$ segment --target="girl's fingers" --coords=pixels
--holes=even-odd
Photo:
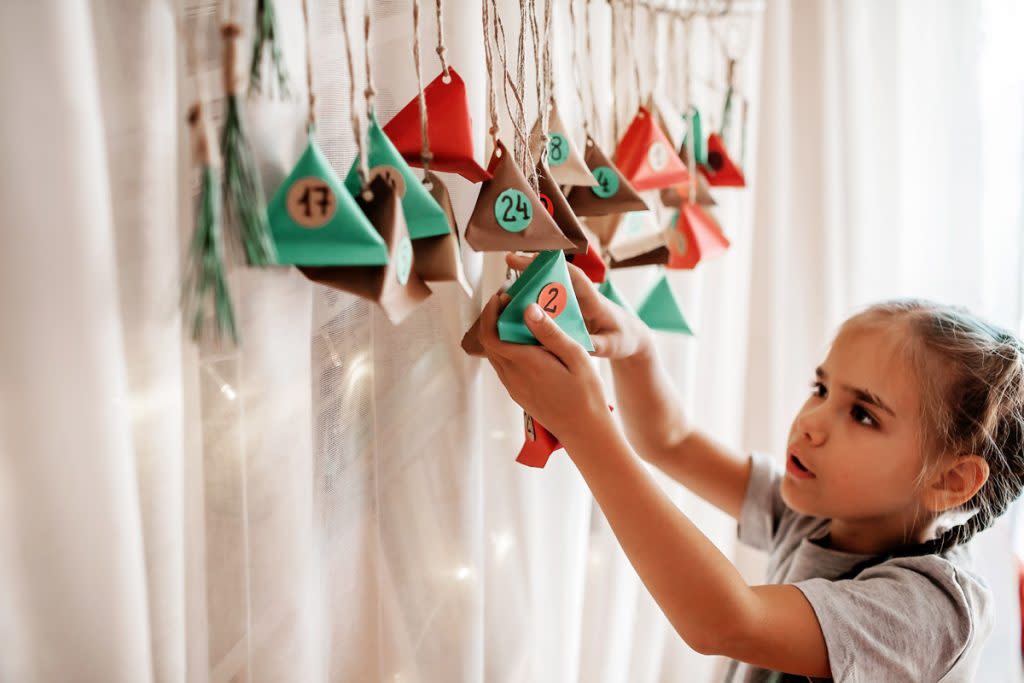
[[[555,356],[570,370],[576,369],[587,362],[588,354],[577,342],[570,337],[549,317],[543,312],[538,304],[533,303],[527,308],[524,318],[526,325],[545,349]]]

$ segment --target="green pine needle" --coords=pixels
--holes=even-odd
[[[256,162],[246,136],[241,116],[238,95],[229,95],[227,99],[227,114],[222,137],[222,155],[224,160],[226,217],[230,223],[238,227],[248,263],[254,266],[276,265],[277,257],[269,226],[262,184]]]
[[[205,311],[207,295],[212,295],[212,303],[216,321],[215,334],[218,339],[227,338],[237,345],[238,337],[232,304],[226,281],[222,240],[220,191],[216,169],[209,164],[203,167],[199,200],[197,206],[195,229],[192,237],[183,285],[182,300],[186,315],[192,317],[192,337],[198,341],[202,337],[206,318]]]
[[[271,65],[278,87],[280,95],[285,98],[289,97],[288,84],[288,76],[279,41],[276,28],[276,12],[273,0],[258,0],[256,11],[256,23],[254,32],[249,91],[250,95],[262,92],[262,84],[264,53],[265,47],[269,44]]]

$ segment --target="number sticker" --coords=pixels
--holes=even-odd
[[[677,256],[681,256],[685,255],[688,248],[688,242],[684,234],[673,226],[671,230],[671,245],[670,245]]]
[[[550,166],[555,167],[562,165],[569,158],[569,144],[567,138],[560,133],[555,132],[551,133],[548,148],[548,161]]]
[[[297,224],[305,228],[315,229],[320,228],[327,224],[334,216],[337,206],[336,198],[332,189],[323,179],[313,176],[301,178],[295,181],[288,190],[286,197],[286,206],[289,217]]]
[[[648,151],[648,162],[652,169],[656,171],[662,170],[666,165],[668,161],[668,148],[662,141],[655,141],[650,147]]]
[[[554,211],[554,206],[552,201],[547,195],[543,193],[539,193],[539,198],[546,211],[553,217]]]
[[[619,179],[617,174],[612,168],[605,166],[600,166],[593,170],[593,175],[599,184],[591,188],[594,194],[601,198],[609,198],[615,195],[619,189]]]
[[[536,441],[536,432],[533,418],[528,414],[524,412],[524,421],[525,431],[527,436],[530,441]]]
[[[406,192],[406,187],[405,180],[400,171],[395,167],[388,165],[380,165],[370,169],[368,178],[371,183],[377,178],[380,177],[384,179],[396,193],[400,199],[404,197]]]
[[[408,282],[413,261],[413,248],[410,240],[407,236],[403,236],[397,248],[395,258],[395,266],[396,276],[399,283],[404,287]]]
[[[503,191],[498,197],[494,206],[494,215],[500,227],[510,232],[521,232],[529,226],[533,215],[533,207],[525,194],[518,190],[510,188]]]
[[[559,282],[550,282],[543,287],[538,297],[537,302],[545,313],[552,318],[556,318],[565,310],[567,301],[567,291],[565,286]]]

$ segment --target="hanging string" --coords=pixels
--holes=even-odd
[[[647,14],[648,49],[649,61],[648,66],[649,88],[652,93],[656,90],[660,91],[664,88],[662,62],[657,57],[663,54],[659,26],[658,15],[651,6],[646,6]]]
[[[424,171],[424,183],[430,183],[427,177],[430,162],[433,156],[430,150],[427,111],[420,59],[419,30],[419,0],[412,0],[413,14],[413,51],[418,92],[418,97],[421,126],[421,140],[422,144],[421,155],[422,166]]]
[[[636,0],[634,0],[630,3],[629,10],[629,21],[627,49],[632,60],[637,97],[637,106],[641,105],[641,76],[639,51],[636,46],[637,44],[636,37],[638,6]]]
[[[435,4],[436,12],[437,33],[438,35],[436,51],[440,60],[443,73],[443,81],[448,84],[451,79],[449,68],[446,59],[446,50],[444,38],[443,9],[443,0],[436,0]]]
[[[354,64],[351,45],[352,41],[349,29],[346,5],[348,0],[339,0],[341,24],[345,38],[347,67],[350,85],[350,108],[352,127],[356,141],[359,164],[357,166],[357,171],[363,188],[367,188],[369,179],[368,161],[366,155],[364,135],[361,118],[359,113]]]
[[[546,99],[546,89],[545,68],[540,32],[536,16],[534,0],[530,0],[529,9],[530,26],[534,51],[534,62],[536,79],[537,107],[537,113],[540,137],[540,158],[546,162],[549,139],[547,127],[547,115],[548,103]]]
[[[369,9],[364,6],[364,44],[365,78],[365,88],[364,93],[366,100],[366,108],[368,117],[372,116],[375,112],[374,99],[376,92],[373,86],[372,79],[370,61],[370,30],[371,26],[370,13]]]
[[[589,92],[592,111],[592,120],[595,131],[599,138],[603,139],[605,131],[597,102],[596,94],[594,91],[594,80],[591,72],[586,79],[586,82],[590,84]],[[584,24],[585,46],[586,53],[584,56],[586,63],[590,64],[593,54],[591,38],[592,28],[591,15],[590,10],[591,0],[584,0]],[[614,93],[615,84],[614,69],[614,60],[612,60],[612,92]],[[613,46],[612,54],[614,54],[614,44]],[[613,120],[615,116],[613,109]]]
[[[688,201],[692,204],[697,202],[698,173],[696,153],[696,133],[694,124],[696,108],[691,101],[691,63],[690,59],[691,47],[691,26],[690,17],[683,18],[683,86],[685,111],[687,112],[687,127],[686,142],[689,179],[688,186]]]
[[[555,99],[553,87],[553,64],[551,50],[552,0],[545,0],[544,5],[543,43],[544,47],[544,80],[545,102],[542,108],[542,129],[546,135],[549,129],[550,114],[554,104]]]
[[[617,46],[616,41],[616,5],[612,4],[608,7],[611,13],[610,20],[610,43],[612,47],[610,59],[612,86],[610,90],[612,99],[612,122],[613,144],[617,144],[620,130],[619,125],[619,106],[618,87],[617,62],[615,58],[616,50]]]
[[[572,64],[575,81],[577,98],[579,105],[579,114],[584,133],[586,138],[590,138],[590,132],[588,120],[588,109],[584,97],[582,83],[583,79],[581,71],[578,47],[578,25],[576,17],[575,8],[576,0],[568,0],[570,24],[570,33],[572,37]]]
[[[495,41],[500,53],[504,72],[503,89],[506,107],[510,114],[517,142],[525,147],[529,153],[528,134],[526,129],[524,100],[516,86],[508,67],[507,44],[504,26],[497,8],[496,0],[491,0],[491,13],[494,19]],[[509,97],[510,89],[517,108],[517,115],[512,115]],[[530,169],[523,164],[521,168],[526,173],[530,173]]]
[[[314,129],[316,124],[315,103],[315,97],[313,85],[313,66],[311,46],[311,33],[308,8],[308,0],[302,0],[302,7],[306,45],[305,53],[306,65],[306,80],[308,95],[308,115],[307,126],[310,132]]]
[[[483,37],[486,69],[488,81],[488,107],[491,126],[489,130],[492,140],[492,145],[496,146],[500,130],[497,110],[496,91],[493,69],[493,59],[490,34],[492,30],[488,0],[483,0],[482,8]],[[498,32],[495,26],[494,33]]]

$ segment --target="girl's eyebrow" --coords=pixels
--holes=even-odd
[[[847,385],[841,385],[841,388],[852,393],[858,399],[868,404],[873,405],[885,411],[895,418],[896,416],[894,412],[880,397],[865,389],[854,387]],[[827,374],[820,365],[815,371],[817,378],[822,381],[827,381]]]

